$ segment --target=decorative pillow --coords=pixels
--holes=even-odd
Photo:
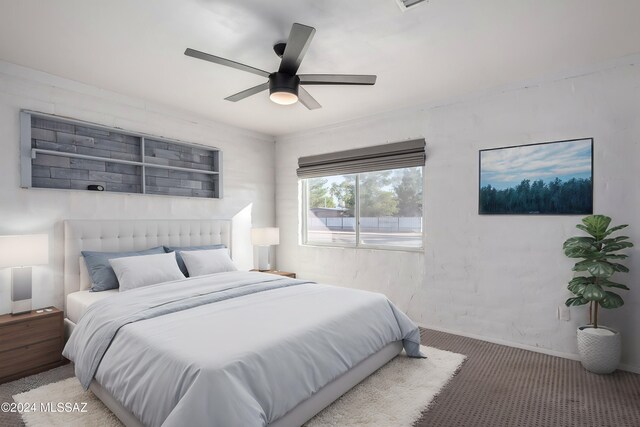
[[[157,254],[161,254],[165,253],[164,248],[160,246],[140,251],[118,252],[105,252],[83,251],[82,252],[91,280],[91,291],[95,292],[118,288],[118,280],[108,260],[117,258]]]
[[[230,257],[229,252],[227,248],[223,248],[219,249],[181,252],[182,257],[191,277],[230,271],[237,271],[237,269]]]
[[[194,251],[215,249],[226,248],[225,244],[214,244],[212,245],[193,246],[183,247],[178,247],[164,246],[164,250],[167,252],[176,252],[176,259],[182,273],[187,277],[189,277],[189,273],[187,269],[183,260],[180,252],[187,251]]]
[[[109,260],[117,278],[119,283],[119,289],[121,292],[140,287],[152,285],[181,279],[185,279],[176,262],[175,253],[167,253],[119,258]]]

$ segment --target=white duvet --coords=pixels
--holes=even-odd
[[[175,310],[120,326],[97,365],[95,379],[146,425],[174,427],[197,426],[264,426],[280,418],[325,385],[393,341],[404,340],[408,355],[419,356],[419,333],[417,327],[382,294],[286,279],[260,273],[230,272],[178,281],[129,291],[92,305],[78,324],[64,351],[64,355],[76,363],[76,372],[81,380],[98,352],[87,352],[83,346],[89,346],[100,333],[99,320],[132,315],[131,310],[148,311],[214,295],[230,295],[217,301]],[[257,290],[246,294],[243,289]]]

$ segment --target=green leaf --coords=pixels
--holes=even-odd
[[[581,276],[579,277],[575,277],[569,282],[568,289],[570,291],[575,295],[582,296],[583,293],[586,286],[594,282],[596,278],[592,277],[585,277]]]
[[[578,306],[583,305],[588,303],[589,302],[585,299],[581,297],[574,297],[567,299],[565,303],[566,306]]]
[[[605,259],[624,259],[628,258],[628,255],[624,254],[603,254],[602,258]]]
[[[596,239],[592,237],[588,237],[583,236],[579,237],[572,237],[566,240],[563,244],[563,248],[573,245],[579,242],[580,243],[587,243],[591,245],[596,245]]]
[[[569,284],[567,288],[567,289],[575,295],[580,296],[582,296],[587,285],[583,284]]]
[[[611,309],[620,307],[624,304],[624,300],[620,296],[615,293],[610,291],[606,291],[606,295],[599,303],[600,306],[607,309]]]
[[[617,283],[616,282],[612,282],[608,280],[602,280],[598,283],[602,286],[612,287],[626,290],[630,290],[626,285]]]
[[[615,243],[610,243],[603,246],[601,250],[604,252],[612,252],[627,248],[630,248],[634,246],[633,243],[629,242],[613,242]]]
[[[595,246],[587,243],[577,242],[572,244],[565,247],[564,252],[567,257],[574,258],[592,258],[601,256],[601,255]]]
[[[616,272],[629,272],[629,269],[625,266],[621,264],[617,263],[609,263],[613,268]]]
[[[595,278],[593,277],[577,276],[579,277],[575,277],[570,280],[569,284],[581,284],[586,285],[592,283],[594,283]]]
[[[617,271],[613,265],[615,265],[606,261],[592,260],[586,260],[576,263],[573,268],[574,271],[588,271],[592,276],[603,278],[607,278],[613,275]]]
[[[628,227],[628,224],[624,224],[626,225],[622,225],[614,227],[613,227],[607,230],[606,231],[602,237],[603,238],[613,233],[614,232],[624,228]]]
[[[602,278],[607,278],[613,275],[616,271],[612,264],[608,262],[604,261],[595,261],[587,267],[587,271],[594,276]]]
[[[591,234],[590,230],[586,226],[581,224],[577,224],[576,227],[577,228],[590,234]]]
[[[589,265],[593,263],[593,261],[589,260],[583,260],[585,261],[581,261],[575,264],[573,268],[573,271],[579,272],[583,271],[587,271]]]
[[[591,215],[582,219],[582,222],[586,228],[587,232],[598,240],[603,239],[607,234],[607,229],[611,221],[610,217],[603,215]]]
[[[596,284],[590,284],[586,286],[586,287],[582,295],[583,298],[589,301],[599,301],[603,299],[606,295],[600,286]]]
[[[631,237],[625,236],[618,236],[620,237],[605,239],[597,243],[601,243],[605,245],[606,245],[610,243],[618,242],[629,239]]]

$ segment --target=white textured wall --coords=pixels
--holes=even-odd
[[[303,133],[278,138],[276,145],[276,220],[281,230],[281,243],[278,247],[278,268],[297,272],[300,277],[365,289],[384,292],[416,321],[426,326],[568,356],[576,353],[575,335],[577,326],[586,322],[585,308],[572,309],[570,322],[557,320],[556,309],[569,296],[565,286],[571,275],[571,263],[561,252],[562,241],[579,231],[574,229],[579,216],[478,216],[478,149],[586,137],[595,137],[594,211],[612,216],[616,224],[632,223],[628,233],[640,248],[640,213],[638,191],[640,162],[640,67],[619,64],[575,77],[539,82],[520,89],[498,90],[442,106],[413,108]],[[425,198],[426,248],[424,254],[363,250],[308,247],[299,245],[299,190],[295,172],[298,157],[407,139],[425,136],[427,143],[427,162],[425,170]],[[623,294],[627,305],[616,311],[604,311],[601,321],[622,331],[624,344],[623,362],[628,369],[640,370],[640,258],[636,247],[627,263],[633,272],[620,280],[634,289]]]
[[[248,235],[249,222],[259,226],[269,226],[274,224],[274,141],[272,137],[224,125],[178,110],[113,93],[0,61],[0,234],[48,233],[50,237],[51,262],[49,266],[34,267],[33,306],[38,307],[52,305],[63,306],[62,268],[62,220],[66,219],[199,218],[236,218],[245,225],[240,229],[234,227],[234,258],[241,268],[253,268],[252,249]],[[110,126],[219,147],[223,153],[224,198],[220,200],[157,196],[130,195],[74,191],[20,188],[19,147],[19,109],[28,109],[75,118]],[[10,312],[10,269],[0,270],[0,313]]]

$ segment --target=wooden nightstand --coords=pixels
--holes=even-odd
[[[34,310],[29,313],[14,315],[8,314],[0,316],[0,384],[60,366],[66,362],[62,355],[64,340],[63,311],[52,307],[52,311],[39,313]]]
[[[296,273],[276,270],[266,270],[262,271],[257,269],[253,269],[250,271],[257,271],[270,274],[274,274],[291,278],[296,278]]]

